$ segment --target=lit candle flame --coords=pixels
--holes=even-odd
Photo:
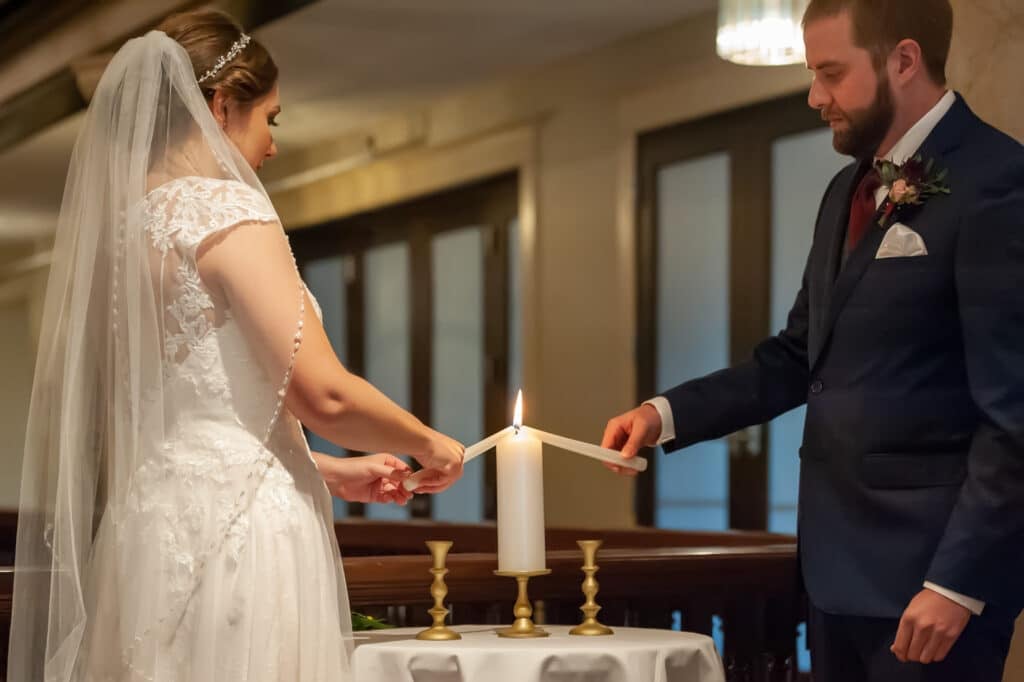
[[[523,419],[523,396],[521,388],[518,393],[514,411],[513,427],[517,430],[521,428]]]

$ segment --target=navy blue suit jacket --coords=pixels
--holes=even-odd
[[[836,174],[823,198],[801,287],[784,330],[758,345],[749,361],[666,391],[678,437],[664,446],[667,452],[768,420],[806,402],[807,412],[802,446],[798,522],[802,576],[811,601],[824,612],[897,618],[926,580],[987,602],[986,608],[1018,613],[1024,605],[1024,147],[974,116],[960,95],[918,151],[947,171],[951,194],[928,197],[922,205],[901,207],[887,223],[903,222],[923,237],[927,256],[874,259],[886,230],[873,226],[843,264],[842,251],[852,192],[867,166],[856,162]]]

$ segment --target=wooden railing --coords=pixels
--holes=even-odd
[[[782,682],[796,679],[795,660],[796,626],[803,614],[798,592],[795,539],[790,536],[742,532],[677,532],[645,529],[609,530],[552,528],[546,532],[547,562],[552,574],[531,580],[530,589],[539,622],[571,624],[580,620],[582,556],[574,541],[581,539],[602,539],[605,543],[598,555],[600,620],[608,625],[669,628],[676,619],[685,630],[711,634],[713,615],[721,618],[724,635],[724,658],[730,682]],[[401,626],[429,625],[431,561],[423,542],[430,538],[455,542],[447,559],[449,596],[452,622],[494,624],[511,622],[515,582],[492,574],[497,565],[495,525],[422,522],[338,521],[335,528],[341,545],[351,607]],[[0,568],[0,645],[5,669],[12,583],[11,569]],[[0,558],[13,544],[11,519],[0,512]]]

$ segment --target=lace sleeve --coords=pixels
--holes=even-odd
[[[257,190],[241,182],[214,178],[186,177],[158,187],[147,198],[147,230],[155,246],[164,253],[176,245],[192,256],[201,242],[214,234],[243,223],[277,222],[278,218],[268,199]]]

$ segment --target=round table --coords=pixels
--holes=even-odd
[[[415,640],[415,636],[422,628],[407,628],[355,633],[354,669],[356,682],[636,682],[724,682],[723,667],[712,639],[704,635],[666,630],[617,627],[611,636],[570,636],[570,626],[543,625],[550,634],[548,638],[514,639],[498,637],[495,633],[501,626],[465,625],[451,628],[463,635],[461,640],[436,642]]]

